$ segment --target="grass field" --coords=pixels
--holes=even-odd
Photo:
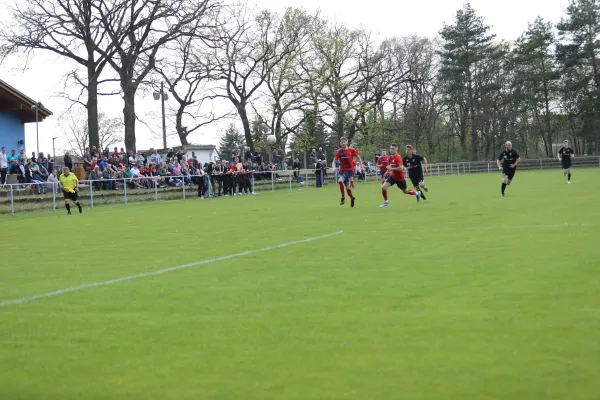
[[[600,169],[574,170],[573,185],[566,185],[559,171],[519,172],[505,199],[499,197],[500,176],[485,174],[431,179],[428,201],[420,203],[392,188],[389,208],[379,209],[382,198],[377,184],[364,184],[356,187],[357,207],[339,206],[339,190],[334,186],[237,198],[201,199],[84,210],[83,215],[39,214],[0,218],[4,239],[0,267],[0,399],[261,399],[600,399]],[[152,274],[178,265],[182,268]]]

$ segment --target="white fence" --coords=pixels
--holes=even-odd
[[[79,196],[85,206],[91,208],[108,205],[137,203],[153,201],[182,200],[192,197],[199,197],[199,189],[203,189],[202,197],[207,197],[239,195],[243,195],[269,191],[292,190],[303,188],[316,188],[333,183],[337,178],[337,172],[328,169],[320,174],[321,180],[315,170],[302,170],[295,176],[292,171],[249,173],[232,178],[221,176],[184,176],[150,177],[129,179],[89,180],[79,181]],[[0,188],[0,214],[12,214],[24,212],[57,211],[62,209],[62,194],[55,183],[41,182],[43,183],[29,183],[7,184]],[[473,173],[497,173],[496,161],[483,161],[485,162],[430,163],[427,176],[438,176],[459,175]],[[561,169],[561,163],[556,159],[526,159],[519,164],[519,170]],[[590,167],[600,167],[600,157],[582,157],[573,159],[573,168]],[[355,182],[380,181],[379,174],[374,168],[370,171],[355,177]]]

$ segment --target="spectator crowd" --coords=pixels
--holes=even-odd
[[[116,190],[126,185],[131,189],[152,189],[156,187],[183,186],[197,186],[199,197],[254,194],[254,182],[274,179],[280,181],[281,155],[273,158],[274,162],[265,163],[260,154],[253,156],[248,148],[242,155],[240,148],[233,149],[229,159],[201,164],[193,151],[190,157],[183,151],[170,149],[166,155],[160,155],[158,151],[151,149],[148,153],[129,151],[115,147],[112,152],[107,148],[102,151],[93,148],[86,148],[82,160],[86,179],[91,181],[95,190]],[[54,160],[50,154],[32,152],[29,158],[23,148],[18,151],[12,149],[8,155],[4,146],[0,154],[1,185],[6,183],[8,174],[15,175],[18,183],[26,186],[30,186],[38,193],[45,193],[48,188],[57,189],[58,176],[61,172],[56,170]],[[323,148],[311,150],[309,169],[312,169],[317,187],[322,187],[327,175],[328,164]],[[297,155],[292,161],[293,180],[301,184],[304,180],[299,159]],[[364,165],[356,165],[356,175],[358,179],[364,179],[364,174],[372,169],[369,162]],[[69,151],[63,156],[63,164],[73,172],[74,163]],[[334,178],[336,179],[339,168],[339,161],[334,171]]]

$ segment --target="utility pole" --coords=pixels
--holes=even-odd
[[[163,149],[167,149],[166,131],[166,127],[165,104],[165,100],[168,99],[168,95],[164,92],[164,82],[161,82],[160,92],[154,92],[153,96],[155,100],[161,100],[162,118],[163,140]]]
[[[36,153],[39,157],[39,127],[38,129],[39,114],[38,109],[39,111],[39,103],[36,102],[36,103],[30,108],[35,109],[36,125]]]

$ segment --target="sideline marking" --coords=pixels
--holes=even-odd
[[[96,282],[58,290],[31,296],[14,299],[0,302],[0,307],[11,305],[20,304],[40,299],[59,295],[89,288],[104,286],[135,279],[158,275],[170,272],[222,261],[257,253],[314,241],[338,235],[343,233],[343,230],[331,233],[300,240],[284,243],[259,249],[251,250],[220,257],[199,261],[191,263],[145,273],[141,273],[100,282]]]
[[[345,230],[344,233],[390,233],[394,232],[399,233],[437,233],[455,231],[476,231],[487,230],[514,229],[548,229],[553,228],[576,227],[588,227],[593,226],[590,224],[555,224],[551,225],[533,225],[511,226],[510,225],[500,226],[464,227],[437,228],[427,229],[420,229],[378,230]]]

